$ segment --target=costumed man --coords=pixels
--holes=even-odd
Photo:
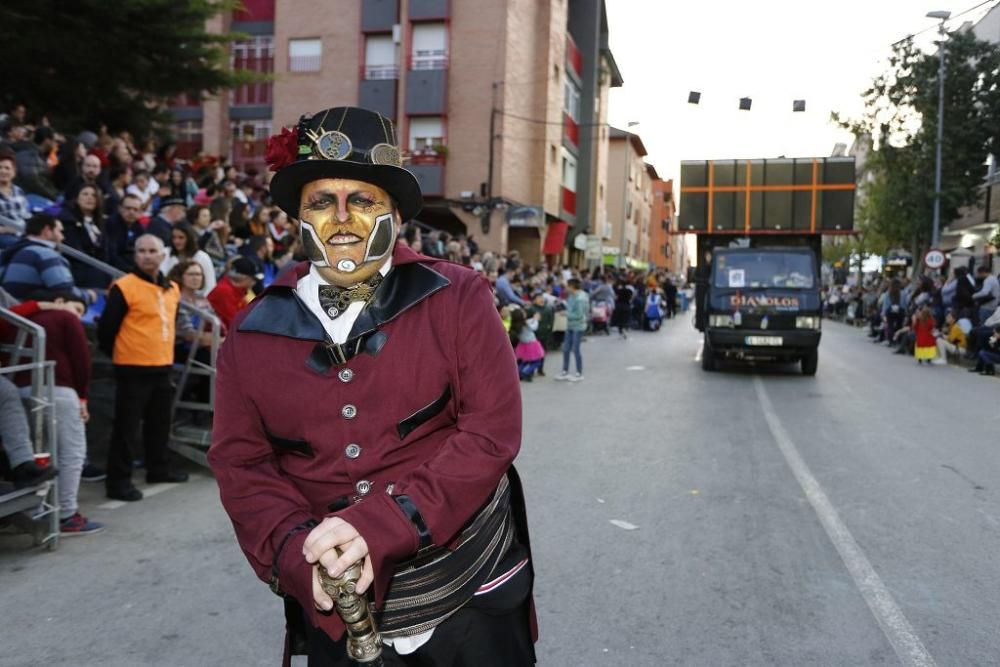
[[[423,201],[416,178],[402,166],[393,124],[375,111],[341,106],[307,116],[269,142],[267,157],[275,174],[269,188],[276,204],[299,223],[308,260],[287,271],[235,318],[218,360],[216,413],[209,459],[240,545],[258,577],[284,598],[287,625],[285,665],[293,654],[308,653],[310,666],[349,666],[344,624],[323,587],[321,568],[334,578],[356,563],[363,564],[356,591],[370,595],[387,665],[463,665],[515,667],[534,664],[533,640],[537,635],[531,596],[533,577],[521,485],[511,464],[521,445],[521,409],[517,364],[496,310],[488,282],[467,268],[420,255],[396,241],[401,224],[418,214]]]

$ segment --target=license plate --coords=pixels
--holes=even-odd
[[[749,346],[770,346],[774,347],[783,345],[783,338],[779,336],[745,336],[745,344]]]

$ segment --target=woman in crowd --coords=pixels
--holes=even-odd
[[[618,328],[621,339],[627,339],[627,330],[630,326],[631,306],[633,295],[632,291],[623,281],[619,280],[615,287],[615,301],[611,325]]]
[[[532,382],[535,371],[544,376],[543,364],[544,366],[545,350],[536,337],[535,333],[539,325],[540,317],[539,313],[529,317],[523,309],[518,308],[511,311],[510,335],[513,343],[516,341],[515,355],[517,360],[520,379],[523,381]]]
[[[178,318],[177,338],[175,349],[175,359],[180,363],[186,362],[190,354],[192,345],[198,344],[194,359],[208,365],[211,361],[209,349],[212,342],[212,329],[208,322],[201,331],[201,316],[181,308]],[[179,286],[181,303],[189,305],[202,311],[214,315],[213,307],[204,296],[206,273],[200,264],[190,259],[185,259],[177,262],[166,276]],[[194,376],[189,378],[188,391],[185,398],[207,403],[209,397],[209,378],[205,376]]]
[[[229,257],[227,246],[229,231],[228,226],[223,220],[212,220],[209,207],[197,204],[187,210],[188,221],[194,229],[197,237],[199,247],[209,255],[216,267],[216,273],[220,272],[224,267]]]
[[[184,198],[186,207],[190,207],[194,202],[194,198],[198,191],[197,186],[192,179],[187,176],[182,168],[173,168],[170,172],[169,180],[170,196]]]
[[[896,333],[903,325],[907,308],[907,300],[905,295],[902,291],[900,281],[893,279],[886,294],[882,309],[882,314],[886,330],[886,339],[891,345],[894,340]]]
[[[58,216],[63,224],[64,239],[63,244],[86,254],[102,262],[108,261],[101,193],[95,185],[83,185],[73,201],[65,203]],[[70,265],[76,286],[86,288],[106,288],[109,281],[107,276],[95,268],[81,262],[71,260]]]
[[[201,267],[203,274],[203,295],[208,293],[215,287],[216,281],[215,271],[212,260],[206,252],[199,249],[197,236],[192,225],[182,221],[175,224],[172,231],[170,252],[161,265],[160,269],[165,275],[169,274],[172,268],[184,260],[192,260]]]
[[[915,337],[914,355],[920,365],[927,361],[930,365],[937,357],[937,346],[934,331],[936,324],[929,305],[923,305],[914,316],[912,327]]]

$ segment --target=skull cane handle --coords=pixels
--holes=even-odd
[[[382,641],[377,629],[366,597],[357,593],[356,586],[362,574],[362,561],[358,561],[349,567],[338,577],[331,577],[323,566],[318,567],[321,587],[334,601],[336,611],[346,625],[348,656],[354,661],[368,667],[382,667]],[[336,549],[339,557],[340,550]]]

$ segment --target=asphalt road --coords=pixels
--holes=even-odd
[[[553,382],[559,359],[549,356],[549,377],[525,385],[525,440],[517,465],[525,483],[537,575],[536,594],[540,625],[540,666],[663,666],[824,665],[988,666],[1000,664],[1000,629],[998,623],[1000,529],[999,382],[954,368],[924,367],[867,342],[858,330],[827,323],[816,378],[801,377],[796,367],[736,367],[705,374],[695,360],[700,341],[687,319],[668,323],[659,334],[635,333],[626,341],[597,335],[584,344],[586,380],[575,384]],[[0,536],[0,666],[279,665],[282,619],[279,601],[254,578],[236,545],[210,476],[203,472],[187,485],[157,487],[156,494],[135,505],[105,507],[100,485],[83,485],[83,511],[110,526],[103,535],[64,540],[56,553],[34,552],[23,538]]]

